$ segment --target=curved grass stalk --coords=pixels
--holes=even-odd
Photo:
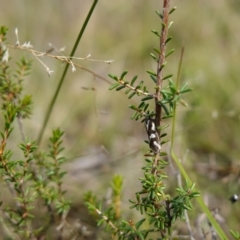
[[[37,144],[40,145],[42,138],[46,128],[48,122],[52,111],[58,96],[67,72],[69,67],[69,66],[68,62],[65,67],[64,71],[58,85],[53,97],[48,107],[47,113],[46,113],[44,121],[38,137]],[[89,21],[93,12],[98,1],[99,0],[94,0],[94,1],[83,24],[79,34],[74,45],[70,55],[70,59],[73,57],[75,52],[84,32]]]
[[[174,104],[173,115],[172,127],[171,140],[170,153],[172,158],[173,158],[178,167],[179,170],[184,178],[188,181],[190,185],[192,185],[192,181],[182,165],[180,161],[176,155],[173,149],[174,143],[175,132],[176,120],[176,103]],[[212,225],[215,229],[217,233],[222,240],[227,240],[228,238],[212,215],[208,208],[201,197],[197,197],[197,201],[201,208],[208,218]],[[176,84],[178,90],[180,75],[180,73],[182,61],[184,50],[184,48],[183,47],[181,54],[180,62],[179,63],[177,79]],[[195,189],[196,191],[198,190],[196,189]]]
[[[205,204],[202,198],[201,197],[197,197],[197,201],[201,208],[208,218],[212,225],[215,229],[217,233],[222,240],[227,240],[228,238],[225,234],[222,229],[212,215],[208,208]],[[179,170],[185,179],[188,180],[189,184],[192,184],[192,182],[190,178],[180,162],[178,158],[172,149],[171,148],[171,156],[174,160],[177,165]],[[198,190],[196,189],[195,189],[196,191]],[[172,146],[170,147],[172,148]]]

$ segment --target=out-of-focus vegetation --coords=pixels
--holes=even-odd
[[[181,79],[188,82],[195,90],[185,99],[189,107],[179,107],[176,145],[180,158],[184,159],[184,166],[197,184],[203,196],[207,196],[209,208],[220,208],[220,214],[225,219],[224,228],[237,229],[240,218],[239,202],[231,205],[228,199],[232,194],[240,192],[239,182],[240,110],[239,79],[240,39],[240,2],[236,0],[222,1],[208,1],[174,0],[171,5],[177,5],[177,11],[172,17],[174,24],[169,33],[173,38],[169,48],[175,48],[177,52],[168,59],[166,70],[177,74],[177,69],[181,47],[185,46],[185,51]],[[114,172],[124,176],[125,187],[124,194],[124,206],[128,213],[128,200],[134,193],[133,189],[137,187],[135,180],[141,176],[142,152],[146,147],[143,141],[146,137],[143,125],[130,120],[132,112],[128,108],[129,102],[119,93],[109,92],[107,83],[78,68],[75,73],[69,72],[50,119],[44,139],[48,139],[53,128],[59,126],[65,131],[64,142],[68,156],[71,160],[65,166],[68,174],[65,178],[65,187],[74,203],[74,211],[70,212],[74,218],[77,211],[82,222],[85,217],[82,208],[82,193],[87,190],[96,190],[102,197],[104,188]],[[129,75],[139,75],[140,79],[148,80],[146,69],[155,70],[155,66],[149,55],[153,48],[159,44],[150,29],[161,29],[154,10],[161,9],[162,1],[153,0],[145,1],[114,1],[100,0],[95,10],[75,56],[84,57],[91,53],[91,58],[105,60],[114,59],[113,63],[109,65],[100,62],[80,61],[81,65],[106,78],[108,73],[120,73],[125,69],[129,69]],[[69,55],[83,21],[91,4],[88,0],[56,1],[18,1],[0,0],[0,23],[9,28],[8,42],[14,45],[16,41],[14,29],[18,28],[21,43],[30,41],[34,48],[43,52],[49,49],[49,42],[57,48],[66,46],[65,55]],[[41,64],[29,53],[10,49],[12,56],[23,56],[34,61],[34,67],[31,75],[25,84],[25,91],[33,95],[34,111],[32,119],[24,121],[24,131],[29,138],[35,138],[40,129],[48,105],[64,68],[63,63],[47,58],[43,59],[44,63],[55,72],[49,77]],[[20,140],[20,134],[15,130],[11,144],[15,148]],[[149,80],[149,87],[153,82]],[[44,140],[42,146],[46,145]]]

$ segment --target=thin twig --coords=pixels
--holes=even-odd
[[[136,88],[136,87],[129,85],[131,84],[126,84],[123,80],[119,79],[118,78],[118,82],[122,85],[123,85],[137,93],[143,95],[147,96],[151,96],[151,97],[155,98],[157,97],[153,94],[146,92],[142,91],[142,90]]]
[[[117,232],[118,230],[118,228],[110,221],[108,217],[103,214],[103,212],[102,212],[98,209],[96,208],[95,210],[97,214],[101,216],[110,227]]]
[[[73,58],[67,57],[59,56],[47,53],[42,52],[32,49],[26,47],[18,46],[14,46],[10,45],[7,47],[12,48],[18,49],[20,50],[24,50],[30,52],[35,56],[33,57],[38,57],[37,59],[39,60],[39,56],[36,54],[42,54],[42,56],[45,56],[56,59],[60,61],[65,62],[68,64],[74,65],[74,66],[90,73],[95,77],[96,77],[110,84],[112,84],[112,81],[109,80],[88,69],[79,64],[75,63],[71,60]],[[45,64],[42,66],[46,67]],[[95,60],[98,61],[102,61],[100,60]],[[111,60],[107,60],[105,61],[109,61]],[[93,58],[92,61],[94,61]],[[103,62],[105,62],[104,59]]]
[[[154,159],[152,167],[152,172],[156,177],[157,171],[157,169],[159,157],[159,152],[155,154],[157,155],[154,156]]]
[[[30,52],[36,57],[42,57],[46,56],[57,59],[58,60],[62,61],[67,62],[71,61],[71,59],[78,60],[90,61],[95,62],[100,62],[110,64],[115,60],[109,60],[93,59],[88,56],[84,58],[78,57],[74,57],[62,55],[58,55],[50,54],[51,52],[49,51],[43,52],[36,50],[32,48],[30,48],[26,45],[14,45],[16,46],[11,45],[7,45],[8,48],[18,49],[20,50],[24,50]]]
[[[166,43],[168,31],[168,20],[169,14],[170,0],[164,0],[163,5],[163,12],[162,17],[163,15],[162,22],[162,29],[160,39],[160,52],[158,60],[157,73],[156,93],[155,106],[156,116],[155,121],[158,131],[160,137],[160,131],[158,127],[160,126],[162,112],[162,108],[159,104],[158,102],[161,100],[161,96],[160,92],[162,88],[163,76],[163,69],[165,61],[166,47]]]

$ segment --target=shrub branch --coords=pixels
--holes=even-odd
[[[166,43],[168,31],[168,22],[169,14],[170,0],[164,0],[163,6],[162,23],[162,29],[160,39],[160,52],[158,60],[157,71],[156,94],[155,105],[156,115],[155,122],[157,127],[157,129],[160,125],[162,114],[162,106],[158,104],[161,99],[161,94],[160,92],[162,88],[163,78],[163,70],[165,62],[166,47]],[[160,135],[160,130],[158,130],[159,132],[159,137]]]

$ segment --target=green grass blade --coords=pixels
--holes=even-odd
[[[172,129],[171,138],[171,143],[170,150],[171,156],[174,160],[177,165],[179,170],[184,178],[188,181],[191,186],[193,183],[182,165],[180,161],[174,152],[173,148],[175,135],[176,117],[176,103],[174,104],[173,113]],[[198,204],[199,204],[203,211],[206,215],[219,236],[222,240],[227,240],[228,238],[222,229],[212,215],[208,208],[205,204],[201,197],[197,197]],[[178,89],[180,78],[180,73],[184,49],[182,49],[181,56],[178,69],[177,81],[176,85]],[[196,191],[198,190],[196,189],[195,189]]]
[[[38,146],[40,145],[42,138],[46,128],[48,122],[52,111],[55,104],[61,88],[67,73],[69,66],[69,64],[66,64],[64,71],[58,85],[53,97],[48,107],[47,112],[45,116],[43,124],[39,134],[37,142]],[[73,57],[76,50],[78,46],[83,34],[90,19],[93,12],[98,1],[99,0],[94,0],[94,1],[83,24],[79,34],[76,40],[73,48],[70,55],[70,59]]]

